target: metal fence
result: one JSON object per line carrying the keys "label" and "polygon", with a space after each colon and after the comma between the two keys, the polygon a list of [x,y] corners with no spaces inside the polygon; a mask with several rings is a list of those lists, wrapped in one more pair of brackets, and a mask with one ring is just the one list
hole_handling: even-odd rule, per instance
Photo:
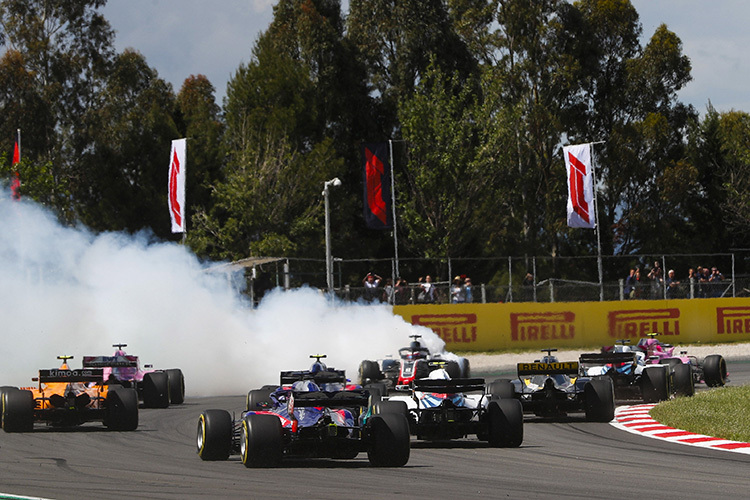
{"label": "metal fence", "polygon": [[[393,259],[334,259],[333,274],[334,293],[345,301],[374,300],[397,304],[428,303],[421,292],[428,275],[435,288],[435,303],[452,303],[451,286],[455,277],[463,284],[468,277],[471,281],[471,297],[473,303],[506,302],[554,302],[750,296],[750,249],[731,253],[607,256],[602,257],[602,278],[600,282],[597,257],[546,257],[450,258],[406,258],[397,262]],[[326,291],[325,259],[264,258],[246,261],[247,293],[256,300],[268,290],[276,287],[291,288],[306,285]],[[716,269],[723,278],[709,281],[701,277],[688,278],[689,269]],[[639,269],[642,280],[631,290],[626,280],[630,269]],[[365,288],[363,281],[368,273],[379,276],[380,284],[375,290]],[[674,270],[677,284],[668,287],[666,278],[669,270]],[[661,268],[661,277],[654,278],[651,271]]]}

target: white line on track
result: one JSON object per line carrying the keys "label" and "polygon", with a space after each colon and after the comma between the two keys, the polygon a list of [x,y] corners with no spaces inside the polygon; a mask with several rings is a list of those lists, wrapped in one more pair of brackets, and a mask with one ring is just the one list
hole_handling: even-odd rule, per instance
{"label": "white line on track", "polygon": [[750,443],[739,442],[717,438],[678,429],[664,425],[652,418],[649,413],[656,404],[639,404],[641,405],[624,406],[618,407],[615,412],[615,418],[609,424],[622,430],[647,437],[688,445],[746,454],[750,454]]}

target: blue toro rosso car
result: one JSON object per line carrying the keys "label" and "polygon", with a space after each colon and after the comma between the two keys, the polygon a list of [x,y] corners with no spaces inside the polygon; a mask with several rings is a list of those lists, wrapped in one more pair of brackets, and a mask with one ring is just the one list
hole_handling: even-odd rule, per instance
{"label": "blue toro rosso car", "polygon": [[380,403],[382,394],[378,388],[348,387],[344,371],[329,369],[320,361],[322,354],[308,371],[281,371],[279,387],[265,386],[248,394],[247,407],[238,420],[234,420],[228,411],[216,409],[205,410],[199,417],[197,433],[197,452],[202,460],[227,460],[231,454],[239,454],[245,467],[273,467],[286,457],[353,459],[361,452],[366,452],[371,465],[392,467],[403,466],[408,462],[410,450],[409,423],[404,415]]}

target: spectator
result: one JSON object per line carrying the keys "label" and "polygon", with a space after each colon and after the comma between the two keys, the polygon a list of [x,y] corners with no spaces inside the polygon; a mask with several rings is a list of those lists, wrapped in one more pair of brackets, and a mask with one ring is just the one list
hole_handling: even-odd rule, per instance
{"label": "spectator", "polygon": [[472,303],[473,301],[473,290],[471,281],[469,277],[466,277],[464,281],[464,288],[465,302],[468,303]]}
{"label": "spectator", "polygon": [[410,298],[408,284],[405,280],[401,278],[397,278],[395,287],[394,292],[394,305],[404,305],[408,303]]}
{"label": "spectator", "polygon": [[710,277],[709,275],[708,281],[709,281],[712,293],[711,294],[712,297],[718,297],[722,296],[722,287],[720,282],[724,279],[717,267],[712,267]]}
{"label": "spectator", "polygon": [[644,286],[643,279],[641,275],[641,271],[639,267],[636,267],[634,276],[635,286],[634,284],[635,289],[634,298],[639,299],[644,298]]}
{"label": "spectator", "polygon": [[680,282],[676,280],[675,275],[675,270],[669,269],[667,277],[665,281],[666,291],[666,299],[672,299],[677,298],[678,289]]}
{"label": "spectator", "polygon": [[534,278],[531,273],[527,273],[522,282],[522,300],[527,301],[532,301],[534,297],[533,296]]}
{"label": "spectator", "polygon": [[710,275],[710,268],[704,266],[704,267],[700,268],[700,276],[699,280],[700,288],[700,296],[705,298],[710,296],[710,287],[709,283]]}
{"label": "spectator", "polygon": [[654,299],[663,298],[662,290],[663,292],[663,279],[664,281],[663,271],[659,262],[655,261],[653,267],[649,273],[648,277],[651,281],[651,298]]}
{"label": "spectator", "polygon": [[422,277],[419,278],[420,288],[420,292],[418,296],[418,301],[422,303],[434,303],[436,299],[436,290],[430,275],[424,276],[424,282]]}
{"label": "spectator", "polygon": [[451,299],[451,303],[465,303],[465,290],[462,284],[460,276],[456,276],[454,279],[450,289]]}
{"label": "spectator", "polygon": [[694,269],[695,268],[690,268],[686,280],[688,284],[689,288],[688,297],[693,298],[696,290],[696,286],[695,286],[698,282],[698,278]]}
{"label": "spectator", "polygon": [[377,298],[377,289],[381,282],[382,278],[374,273],[370,272],[363,278],[364,294],[363,296],[366,301],[371,302]]}
{"label": "spectator", "polygon": [[384,300],[389,304],[394,304],[394,287],[393,280],[389,277],[386,281],[384,288]]}
{"label": "spectator", "polygon": [[624,294],[625,298],[632,299],[635,297],[636,282],[635,273],[635,268],[631,268],[628,276],[625,280],[624,289]]}

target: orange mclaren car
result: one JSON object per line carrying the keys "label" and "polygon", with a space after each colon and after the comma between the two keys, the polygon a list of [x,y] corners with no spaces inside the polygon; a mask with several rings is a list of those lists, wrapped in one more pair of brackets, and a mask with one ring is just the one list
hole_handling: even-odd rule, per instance
{"label": "orange mclaren car", "polygon": [[53,427],[72,427],[93,421],[100,421],[111,430],[127,431],[136,429],[138,425],[138,398],[135,390],[115,385],[105,385],[102,368],[71,369],[67,363],[73,356],[57,356],[63,362],[59,368],[40,369],[38,377],[31,379],[38,382],[38,387],[0,387],[0,396],[2,403],[2,428],[7,432],[27,432],[33,430],[34,422],[41,422]]}

